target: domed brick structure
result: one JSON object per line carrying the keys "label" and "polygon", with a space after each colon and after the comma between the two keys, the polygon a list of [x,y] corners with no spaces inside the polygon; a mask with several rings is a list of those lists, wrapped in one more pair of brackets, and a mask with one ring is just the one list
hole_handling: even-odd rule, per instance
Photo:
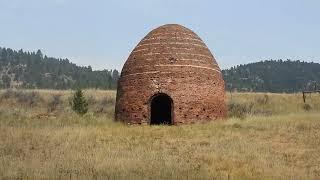
{"label": "domed brick structure", "polygon": [[115,119],[130,124],[171,124],[176,125],[184,123],[190,123],[213,120],[226,117],[225,90],[225,86],[221,71],[215,59],[206,45],[194,32],[180,25],[164,25],[150,32],[135,48],[124,65],[118,84],[115,113]]}

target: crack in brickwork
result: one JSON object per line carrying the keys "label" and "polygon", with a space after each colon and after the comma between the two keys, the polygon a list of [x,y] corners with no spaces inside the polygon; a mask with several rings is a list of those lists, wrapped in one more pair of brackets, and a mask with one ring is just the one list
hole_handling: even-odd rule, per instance
{"label": "crack in brickwork", "polygon": [[225,100],[225,86],[221,71],[215,59],[203,41],[192,31],[180,25],[164,25],[152,31],[143,39],[140,42],[131,53],[122,70],[118,85],[115,113],[115,119],[130,124],[150,124],[150,119],[151,113],[150,108],[151,98],[160,93],[168,95],[173,100],[172,109],[172,124],[176,125],[215,120],[219,118],[225,118],[227,110]]}

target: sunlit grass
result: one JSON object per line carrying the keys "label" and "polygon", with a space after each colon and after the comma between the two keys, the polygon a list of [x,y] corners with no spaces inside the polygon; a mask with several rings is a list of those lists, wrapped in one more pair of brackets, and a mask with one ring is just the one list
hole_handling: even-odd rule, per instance
{"label": "sunlit grass", "polygon": [[[113,103],[102,103],[102,99],[107,98],[115,99],[115,92],[90,90],[85,92],[86,96],[94,99],[90,105],[89,113],[82,117],[73,113],[68,105],[68,97],[71,96],[71,91],[38,90],[41,100],[31,107],[26,104],[18,104],[14,97],[1,99],[0,124],[0,177],[7,178],[37,179],[41,178],[60,179],[109,179],[206,179],[221,178],[226,179],[236,177],[245,178],[260,178],[318,179],[320,175],[320,108],[319,104],[320,96],[316,95],[306,101],[313,107],[309,112],[303,109],[302,97],[298,94],[282,94],[236,93],[228,97],[228,102],[238,103],[242,105],[250,106],[244,119],[232,118],[209,123],[178,126],[129,126],[113,122]],[[62,94],[62,102],[56,111],[48,113],[46,107],[51,96],[58,93]],[[102,106],[106,106],[104,111],[96,111]],[[267,102],[262,99],[268,96]]]}

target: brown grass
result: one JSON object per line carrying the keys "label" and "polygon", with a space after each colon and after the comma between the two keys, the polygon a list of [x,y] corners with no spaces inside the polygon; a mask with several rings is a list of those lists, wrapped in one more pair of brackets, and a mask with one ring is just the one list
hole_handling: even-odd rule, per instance
{"label": "brown grass", "polygon": [[[312,108],[310,111],[304,111],[301,94],[268,94],[268,100],[264,100],[266,94],[254,93],[237,93],[228,98],[229,103],[237,103],[247,108],[244,119],[232,118],[204,124],[186,125],[176,127],[172,126],[128,126],[112,121],[113,113],[114,91],[86,91],[86,96],[95,99],[91,102],[89,113],[83,117],[78,116],[72,112],[67,103],[71,91],[49,91],[41,90],[37,91],[40,97],[35,106],[30,107],[24,104],[18,104],[17,100],[13,97],[1,99],[0,126],[0,177],[7,178],[37,179],[41,178],[60,179],[183,179],[226,179],[230,178],[259,179],[285,178],[296,179],[320,179],[320,95],[313,95],[311,99],[306,99]],[[63,102],[54,112],[48,114],[46,106],[54,94],[61,94]],[[102,107],[108,109],[99,113],[95,110]]]}

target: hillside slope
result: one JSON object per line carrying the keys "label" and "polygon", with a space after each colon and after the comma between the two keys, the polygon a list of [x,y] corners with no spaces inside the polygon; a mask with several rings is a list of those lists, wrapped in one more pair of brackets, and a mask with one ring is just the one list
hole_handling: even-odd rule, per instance
{"label": "hillside slope", "polygon": [[[78,66],[72,63],[67,59],[60,59],[44,56],[39,49],[37,52],[25,52],[22,50],[17,51],[7,48],[0,48],[0,89],[9,88],[24,88],[53,89],[88,88],[111,89],[116,89],[117,83],[120,73],[116,70],[111,70],[93,71],[90,66],[86,67]],[[243,65],[239,65],[222,71],[225,79],[227,89],[229,90],[246,92],[250,91],[257,92],[298,92],[304,90],[310,90],[316,88],[320,89],[320,64],[297,61],[285,60],[269,60]]]}
{"label": "hillside slope", "polygon": [[54,89],[85,88],[116,89],[117,80],[119,75],[118,70],[111,70],[93,71],[91,67],[82,67],[72,63],[67,59],[60,59],[44,56],[39,49],[37,52],[25,52],[22,50],[17,51],[7,48],[0,48],[0,88],[31,88]]}
{"label": "hillside slope", "polygon": [[286,60],[288,61],[276,60],[270,60],[268,61],[264,61],[233,67],[227,70],[223,70],[224,78],[226,82],[226,87],[230,90],[246,91],[265,92],[296,92],[304,90],[309,90],[314,89],[316,85],[319,87],[320,81],[320,64],[314,63]]}

